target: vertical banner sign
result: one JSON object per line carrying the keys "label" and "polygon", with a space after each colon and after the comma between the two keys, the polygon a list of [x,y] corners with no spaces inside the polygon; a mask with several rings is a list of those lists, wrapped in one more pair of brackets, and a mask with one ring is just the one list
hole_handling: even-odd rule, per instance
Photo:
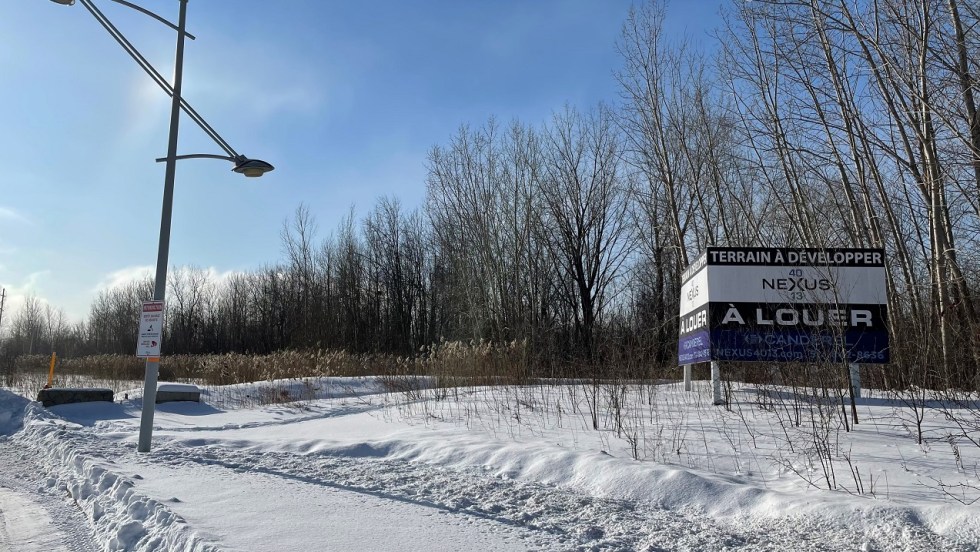
{"label": "vertical banner sign", "polygon": [[712,360],[735,361],[779,361],[873,363],[889,362],[888,344],[886,278],[883,249],[722,248],[710,247],[683,273],[680,303],[680,332],[678,361],[681,365]]}
{"label": "vertical banner sign", "polygon": [[160,358],[161,343],[164,309],[164,301],[143,301],[142,306],[137,346],[137,358]]}
{"label": "vertical banner sign", "polygon": [[681,365],[712,361],[708,317],[708,285],[707,252],[690,265],[684,272],[682,276],[682,285],[680,302],[679,363]]}

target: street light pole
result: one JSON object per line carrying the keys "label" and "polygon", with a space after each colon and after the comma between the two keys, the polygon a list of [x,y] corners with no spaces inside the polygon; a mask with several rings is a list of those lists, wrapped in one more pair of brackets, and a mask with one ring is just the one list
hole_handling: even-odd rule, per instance
{"label": "street light pole", "polygon": [[[179,0],[179,17],[177,26],[154,13],[126,0],[110,0],[151,17],[177,31],[177,40],[173,86],[163,77],[90,0],[78,0],[146,73],[172,98],[168,150],[167,157],[156,160],[166,162],[164,191],[154,290],[154,302],[161,302],[165,300],[176,162],[182,159],[205,158],[226,160],[233,163],[233,171],[248,177],[259,177],[273,170],[273,165],[261,160],[249,158],[235,151],[181,96],[185,37],[194,39],[193,35],[186,32],[186,16],[187,0]],[[146,356],[143,402],[138,447],[138,452],[150,452],[159,370],[159,356]],[[204,154],[177,155],[179,120],[181,110],[228,155]],[[72,6],[76,0],[51,0],[55,3]],[[157,348],[154,353],[160,354]]]}
{"label": "street light pole", "polygon": [[[154,288],[154,300],[165,301],[173,202],[181,99],[183,63],[185,37],[187,0],[179,0],[179,10],[176,49],[168,149],[165,170],[165,178],[158,250]],[[159,357],[151,357],[146,360],[142,411],[138,444],[138,452],[150,452],[151,444],[159,368]]]}

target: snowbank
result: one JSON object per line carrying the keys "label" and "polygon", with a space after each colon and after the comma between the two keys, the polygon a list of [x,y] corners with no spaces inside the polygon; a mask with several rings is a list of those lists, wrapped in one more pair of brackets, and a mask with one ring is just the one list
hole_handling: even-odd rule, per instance
{"label": "snowbank", "polygon": [[6,436],[11,435],[22,429],[24,415],[31,402],[27,399],[19,395],[17,395],[5,389],[0,389],[0,435]]}
{"label": "snowbank", "polygon": [[[885,401],[866,401],[862,425],[836,437],[861,477],[875,486],[864,493],[820,489],[821,468],[804,449],[790,457],[786,443],[772,440],[771,413],[757,409],[725,411],[667,385],[656,393],[667,408],[649,412],[645,431],[660,431],[662,439],[645,445],[672,462],[636,460],[640,445],[626,439],[632,428],[593,430],[584,409],[574,415],[561,401],[586,395],[573,388],[542,389],[496,388],[392,394],[381,380],[369,378],[258,383],[206,390],[213,397],[250,397],[270,388],[314,392],[323,398],[248,408],[176,403],[156,411],[153,454],[135,453],[140,401],[55,407],[50,413],[11,393],[0,392],[0,431],[37,456],[47,474],[38,492],[67,494],[91,521],[97,540],[109,550],[212,550],[246,536],[255,544],[242,549],[276,550],[276,531],[290,530],[293,544],[308,539],[324,515],[317,505],[334,504],[324,493],[354,493],[364,508],[399,510],[402,521],[410,525],[419,508],[483,520],[536,549],[832,549],[975,550],[980,538],[980,508],[941,494],[930,481],[969,482],[977,453],[960,450],[955,465],[941,448],[917,445],[903,429],[902,413]],[[214,511],[201,491],[207,481],[219,482],[221,508]],[[273,498],[275,515],[251,494],[229,489],[253,489]],[[938,414],[925,421],[941,436],[944,422]],[[295,491],[309,499],[294,501]],[[269,518],[268,526],[253,520]]]}

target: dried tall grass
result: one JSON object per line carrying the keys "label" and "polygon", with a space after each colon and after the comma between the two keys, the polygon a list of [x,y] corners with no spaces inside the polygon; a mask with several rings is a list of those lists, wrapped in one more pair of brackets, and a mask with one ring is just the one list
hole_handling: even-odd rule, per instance
{"label": "dried tall grass", "polygon": [[[353,354],[346,351],[329,350],[283,351],[266,355],[249,355],[236,353],[204,355],[177,355],[161,358],[160,381],[185,382],[209,386],[221,386],[265,381],[290,380],[328,376],[347,377],[380,376],[392,390],[409,390],[417,388],[418,376],[432,376],[439,387],[524,383],[528,372],[526,344],[515,341],[501,344],[482,342],[443,342],[420,349],[417,355],[410,357],[381,354]],[[74,358],[59,358],[56,365],[54,385],[59,387],[102,386],[118,391],[135,388],[144,377],[144,360],[124,355],[94,355]],[[4,384],[29,396],[35,395],[47,383],[50,355],[23,355],[15,358],[7,371]]]}

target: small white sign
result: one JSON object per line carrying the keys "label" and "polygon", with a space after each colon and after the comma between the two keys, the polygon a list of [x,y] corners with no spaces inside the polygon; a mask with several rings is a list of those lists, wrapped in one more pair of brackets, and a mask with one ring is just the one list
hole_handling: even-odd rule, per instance
{"label": "small white sign", "polygon": [[143,301],[142,306],[137,346],[137,358],[156,358],[160,357],[162,331],[164,311],[164,301]]}

